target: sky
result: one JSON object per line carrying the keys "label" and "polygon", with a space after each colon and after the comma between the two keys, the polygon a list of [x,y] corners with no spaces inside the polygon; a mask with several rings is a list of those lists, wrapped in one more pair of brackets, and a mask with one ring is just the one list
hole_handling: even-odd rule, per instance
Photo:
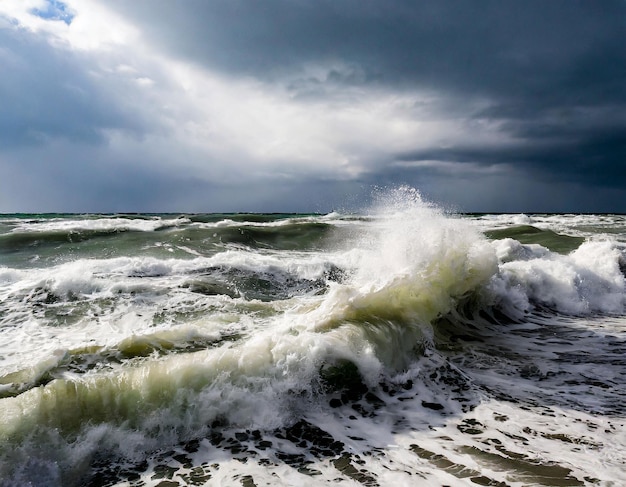
{"label": "sky", "polygon": [[308,212],[351,211],[363,208],[379,189],[409,186],[418,189],[424,198],[456,212],[626,212],[626,0],[384,0],[65,0],[0,0],[0,212]]}

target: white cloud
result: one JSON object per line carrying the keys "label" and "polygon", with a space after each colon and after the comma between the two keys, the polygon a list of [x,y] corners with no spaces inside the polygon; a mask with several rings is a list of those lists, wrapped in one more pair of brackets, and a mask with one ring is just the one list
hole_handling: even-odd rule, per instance
{"label": "white cloud", "polygon": [[[421,93],[392,93],[380,88],[336,84],[332,79],[354,75],[354,68],[332,61],[305,66],[295,79],[286,78],[271,84],[251,78],[237,79],[213,72],[202,66],[173,58],[158,51],[143,39],[140,29],[106,8],[106,3],[93,0],[70,0],[66,2],[74,15],[71,24],[43,19],[29,12],[34,8],[43,8],[44,1],[21,2],[9,1],[3,13],[11,15],[25,28],[46,37],[60,50],[67,49],[82,52],[92,80],[113,104],[125,107],[129,117],[139,118],[152,127],[153,134],[137,140],[135,132],[125,133],[123,128],[106,131],[111,149],[122,153],[125,145],[134,152],[145,154],[137,160],[161,160],[164,165],[169,164],[161,155],[169,153],[176,164],[198,171],[206,177],[253,177],[266,176],[305,177],[309,175],[347,179],[356,177],[389,160],[391,154],[467,137],[467,131],[462,122],[438,117],[431,121],[433,111],[420,118],[415,108],[426,95]],[[295,96],[290,88],[298,78],[321,80],[318,84],[325,92],[324,98]],[[193,158],[175,158],[174,154],[179,151],[193,154]],[[161,157],[153,157],[157,146]]]}
{"label": "white cloud", "polygon": [[87,50],[106,50],[121,46],[128,46],[137,40],[140,31],[106,7],[105,3],[94,0],[66,0],[62,2],[69,18],[67,21],[57,16],[49,16],[40,14],[55,8],[55,2],[48,0],[3,0],[0,4],[0,14],[12,24],[34,33],[48,35],[48,41],[55,44],[59,47],[64,43],[72,49]]}
{"label": "white cloud", "polygon": [[27,29],[34,32],[42,32],[62,37],[64,32],[67,30],[67,26],[62,20],[54,19],[46,19],[35,13],[37,10],[44,11],[48,8],[49,1],[45,0],[3,0],[0,4],[0,16],[4,17],[9,24],[18,25],[23,29]]}

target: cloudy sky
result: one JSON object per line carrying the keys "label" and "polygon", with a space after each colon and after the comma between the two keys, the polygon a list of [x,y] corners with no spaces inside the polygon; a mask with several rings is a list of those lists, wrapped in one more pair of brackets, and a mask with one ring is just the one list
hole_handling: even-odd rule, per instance
{"label": "cloudy sky", "polygon": [[0,0],[0,212],[231,211],[326,211],[357,208],[366,203],[374,187],[413,186],[427,198],[454,210],[495,212],[588,211],[626,212],[626,0],[444,0],[260,0]]}

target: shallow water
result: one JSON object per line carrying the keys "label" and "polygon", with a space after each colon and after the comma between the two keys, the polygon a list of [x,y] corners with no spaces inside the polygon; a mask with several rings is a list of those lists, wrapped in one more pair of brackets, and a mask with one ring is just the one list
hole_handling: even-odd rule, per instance
{"label": "shallow water", "polygon": [[626,337],[624,261],[626,218],[618,215],[449,215],[422,201],[415,191],[402,189],[382,197],[376,207],[357,215],[4,215],[0,223],[0,485],[154,486],[195,485],[621,485],[626,483]]}

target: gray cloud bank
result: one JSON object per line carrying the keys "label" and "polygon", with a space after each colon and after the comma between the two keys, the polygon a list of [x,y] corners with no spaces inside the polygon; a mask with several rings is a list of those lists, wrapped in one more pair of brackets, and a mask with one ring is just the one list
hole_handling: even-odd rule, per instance
{"label": "gray cloud bank", "polygon": [[[626,211],[626,1],[470,1],[410,2],[268,0],[263,2],[221,1],[110,0],[106,6],[138,30],[140,41],[167,59],[234,84],[244,83],[248,92],[268,99],[267,127],[261,113],[259,151],[238,127],[260,114],[246,112],[245,95],[237,109],[215,108],[221,99],[218,87],[203,112],[194,112],[194,97],[169,78],[167,66],[145,60],[144,51],[129,45],[137,65],[150,72],[151,92],[116,75],[103,80],[101,64],[117,54],[80,52],[54,45],[40,32],[26,31],[9,22],[0,29],[0,59],[7,74],[0,79],[0,191],[0,211],[39,210],[110,211],[326,211],[365,199],[372,185],[412,184],[427,195],[465,211]],[[208,127],[194,143],[187,127],[182,138],[173,134],[191,122]],[[281,135],[283,126],[309,118],[301,131]],[[271,99],[285,105],[279,117],[274,115]],[[315,153],[325,165],[323,170],[315,164]],[[371,108],[384,99],[386,109]],[[30,201],[18,188],[30,190]]]}

